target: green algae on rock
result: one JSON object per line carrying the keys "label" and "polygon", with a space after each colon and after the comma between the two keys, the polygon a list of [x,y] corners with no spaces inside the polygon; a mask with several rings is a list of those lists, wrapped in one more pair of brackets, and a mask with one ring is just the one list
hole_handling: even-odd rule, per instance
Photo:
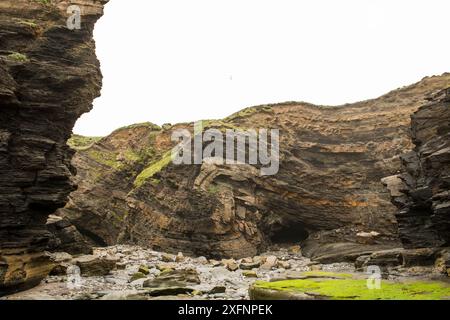
{"label": "green algae on rock", "polygon": [[366,279],[347,278],[343,279],[338,279],[334,278],[314,278],[286,280],[271,282],[257,281],[249,288],[249,293],[252,300],[264,300],[268,299],[285,300],[314,300],[318,299],[335,300],[445,300],[450,299],[450,287],[447,283],[435,281],[414,281],[396,282],[381,280],[381,289],[368,289]]}

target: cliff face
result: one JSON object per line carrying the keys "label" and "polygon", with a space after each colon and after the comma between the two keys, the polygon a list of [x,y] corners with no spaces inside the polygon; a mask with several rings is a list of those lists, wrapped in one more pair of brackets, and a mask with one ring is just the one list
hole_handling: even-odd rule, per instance
{"label": "cliff face", "polygon": [[304,253],[313,257],[332,255],[337,259],[346,259],[350,256],[394,246],[401,246],[397,230],[396,207],[391,203],[389,191],[381,182],[382,178],[398,174],[402,169],[400,155],[413,148],[410,133],[410,115],[426,103],[428,94],[447,88],[450,83],[450,74],[438,77],[426,78],[417,84],[394,91],[377,99],[336,107],[323,107],[302,103],[289,103],[249,108],[223,120],[204,122],[205,128],[232,129],[269,128],[280,129],[280,169],[277,175],[260,177],[257,168],[247,165],[218,165],[210,163],[199,165],[172,165],[167,160],[167,152],[173,147],[170,137],[174,129],[191,128],[186,123],[162,129],[149,124],[120,129],[91,146],[77,152],[73,163],[78,169],[79,189],[71,195],[70,203],[59,214],[70,220],[89,240],[101,245],[122,242],[130,242],[169,251],[216,257],[239,257],[255,255],[270,244],[303,242]]}
{"label": "cliff face", "polygon": [[392,192],[393,202],[400,208],[396,216],[398,221],[400,238],[406,248],[450,246],[450,88],[430,97],[429,102],[413,114],[411,118],[412,137],[415,147],[412,152],[402,155],[403,173],[384,180]]}
{"label": "cliff face", "polygon": [[75,170],[70,163],[73,152],[66,144],[76,120],[83,113],[91,109],[93,99],[99,95],[101,84],[101,75],[95,53],[95,47],[92,35],[94,23],[102,15],[104,0],[80,0],[73,3],[82,9],[81,29],[71,31],[66,27],[67,9],[72,1],[61,1],[1,0],[0,5],[0,231],[0,291],[13,286],[17,288],[35,283],[48,273],[49,264],[44,252],[52,235],[47,231],[46,224],[48,215],[64,205],[70,192],[75,189],[70,177]]}

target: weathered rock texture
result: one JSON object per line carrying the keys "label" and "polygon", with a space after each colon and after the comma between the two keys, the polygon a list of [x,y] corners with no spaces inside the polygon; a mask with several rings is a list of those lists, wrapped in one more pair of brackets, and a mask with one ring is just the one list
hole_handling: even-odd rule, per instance
{"label": "weathered rock texture", "polygon": [[450,87],[429,98],[429,103],[422,107],[412,115],[412,136],[415,147],[413,151],[401,156],[405,172],[383,180],[391,191],[394,203],[400,208],[396,216],[398,221],[400,238],[406,248],[429,247],[450,246],[450,241]]}
{"label": "weathered rock texture", "polygon": [[312,257],[320,256],[336,260],[354,259],[362,253],[401,246],[397,231],[396,207],[391,203],[389,190],[381,182],[382,178],[398,174],[402,169],[400,155],[413,149],[410,133],[410,115],[425,104],[429,95],[450,86],[450,73],[437,77],[426,78],[417,84],[396,90],[377,99],[335,107],[325,107],[296,102],[248,108],[221,121],[205,121],[205,128],[231,129],[268,128],[280,129],[281,164],[279,174],[261,177],[257,168],[249,165],[218,165],[206,162],[201,165],[172,165],[167,153],[173,145],[170,140],[172,131],[181,128],[193,129],[187,124],[159,128],[149,123],[120,129],[100,141],[77,152],[73,163],[78,169],[79,189],[71,195],[70,203],[59,213],[72,222],[89,240],[101,245],[122,242],[130,242],[163,250],[216,257],[240,257],[253,255],[274,243],[303,241],[303,252]]}
{"label": "weathered rock texture", "polygon": [[[35,283],[48,273],[49,265],[44,250],[48,248],[51,235],[47,230],[46,223],[48,215],[66,204],[68,194],[75,189],[69,178],[74,171],[70,163],[73,152],[66,144],[76,120],[83,113],[91,109],[93,99],[99,95],[101,84],[101,75],[92,37],[93,26],[102,13],[105,0],[89,0],[67,1],[1,0],[0,5],[0,292],[11,287],[17,288]],[[70,31],[66,26],[68,4],[77,4],[82,10],[81,30]]]}

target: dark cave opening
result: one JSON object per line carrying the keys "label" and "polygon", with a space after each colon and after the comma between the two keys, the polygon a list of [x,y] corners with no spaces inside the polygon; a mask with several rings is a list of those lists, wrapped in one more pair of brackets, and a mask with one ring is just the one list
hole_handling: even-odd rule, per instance
{"label": "dark cave opening", "polygon": [[305,228],[304,224],[298,222],[290,221],[283,224],[278,224],[273,227],[271,234],[270,239],[273,244],[297,244],[304,240],[308,239],[309,233]]}

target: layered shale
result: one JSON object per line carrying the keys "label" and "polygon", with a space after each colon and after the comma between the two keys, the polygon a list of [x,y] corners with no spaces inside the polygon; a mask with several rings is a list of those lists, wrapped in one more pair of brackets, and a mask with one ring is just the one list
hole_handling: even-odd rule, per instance
{"label": "layered shale", "polygon": [[[90,110],[94,98],[99,95],[101,86],[101,75],[92,37],[93,26],[103,11],[104,0],[80,0],[75,2],[59,0],[44,1],[24,0],[2,0],[0,4],[0,229],[0,291],[30,285],[37,282],[48,273],[50,266],[44,250],[48,248],[52,235],[47,231],[46,223],[48,215],[66,204],[68,194],[75,189],[70,177],[75,171],[70,163],[73,152],[66,144],[75,122],[81,114]],[[70,30],[65,26],[68,18],[67,9],[71,3],[81,7],[82,21],[81,30]]]}
{"label": "layered shale", "polygon": [[79,172],[77,179],[80,188],[71,195],[69,204],[59,214],[72,222],[89,242],[99,245],[122,243],[133,243],[161,250],[213,257],[241,257],[254,255],[266,249],[269,244],[302,243],[304,254],[317,259],[332,260],[352,260],[361,254],[402,245],[398,232],[397,209],[391,202],[390,192],[380,180],[403,171],[401,155],[415,148],[410,133],[412,114],[428,101],[429,97],[450,84],[450,74],[427,78],[416,84],[393,91],[377,99],[335,107],[318,106],[295,102],[249,108],[222,120],[204,120],[204,129],[280,129],[280,170],[276,175],[260,177],[258,168],[250,165],[220,165],[208,162],[198,165],[175,165],[170,162],[169,150],[174,146],[170,138],[174,130],[184,128],[192,131],[191,124],[167,125],[162,128],[146,123],[119,129],[94,144],[89,140],[81,145],[73,161]]}

